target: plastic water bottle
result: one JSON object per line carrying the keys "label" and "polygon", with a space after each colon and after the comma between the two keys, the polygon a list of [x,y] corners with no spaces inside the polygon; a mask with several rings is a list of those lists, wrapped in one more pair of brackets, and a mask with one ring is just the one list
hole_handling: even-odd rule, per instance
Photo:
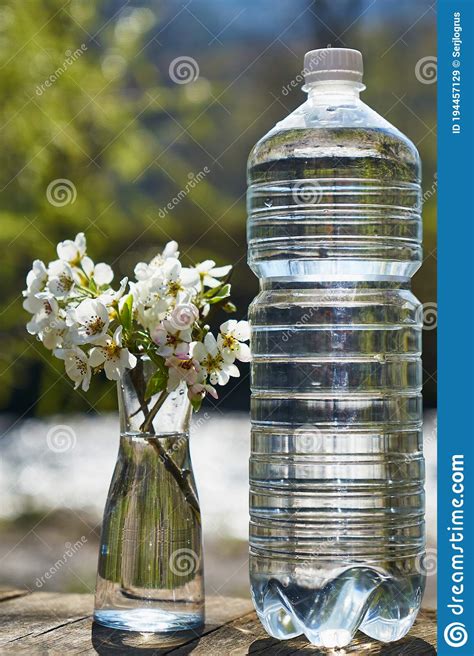
{"label": "plastic water bottle", "polygon": [[421,602],[424,586],[424,464],[422,452],[422,414],[421,321],[420,304],[410,291],[410,279],[421,264],[421,225],[420,160],[414,144],[360,100],[363,67],[361,52],[347,49],[312,50],[305,56],[305,88],[309,99],[263,137],[252,150],[248,166],[248,228],[249,264],[260,280],[260,292],[251,305],[252,343],[252,446],[250,466],[250,564],[253,599],[262,624],[271,636],[284,640],[304,633],[314,645],[343,648],[359,629],[372,638],[387,642],[400,639],[412,626]]}

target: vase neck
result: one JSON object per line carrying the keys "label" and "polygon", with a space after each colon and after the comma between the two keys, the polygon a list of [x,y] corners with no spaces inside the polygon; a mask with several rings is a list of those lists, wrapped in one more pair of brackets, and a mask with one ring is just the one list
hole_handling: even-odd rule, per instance
{"label": "vase neck", "polygon": [[192,410],[185,383],[180,384],[177,389],[170,392],[162,391],[148,398],[147,392],[150,380],[157,370],[153,362],[144,358],[139,360],[136,367],[132,370],[127,370],[118,382],[117,389],[121,431],[122,435],[145,437],[155,436],[159,438],[168,438],[172,436],[187,435],[189,431],[189,426]]}

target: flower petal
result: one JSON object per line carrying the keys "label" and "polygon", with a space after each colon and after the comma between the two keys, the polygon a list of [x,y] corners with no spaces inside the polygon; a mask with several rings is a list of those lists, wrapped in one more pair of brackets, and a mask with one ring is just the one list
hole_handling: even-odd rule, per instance
{"label": "flower petal", "polygon": [[204,345],[208,352],[209,353],[213,356],[217,355],[218,349],[218,347],[216,339],[212,333],[208,332],[205,337],[204,340]]}
{"label": "flower petal", "polygon": [[196,269],[192,268],[182,268],[180,273],[180,277],[182,284],[186,287],[197,287],[199,283],[200,279],[199,274]]}
{"label": "flower petal", "polygon": [[99,286],[109,284],[112,282],[114,275],[112,268],[108,264],[104,263],[98,263],[94,269],[94,280]]}
{"label": "flower petal", "polygon": [[196,270],[200,273],[206,273],[210,271],[215,265],[215,262],[212,260],[207,260],[200,263],[196,264]]}
{"label": "flower petal", "polygon": [[240,372],[238,368],[235,364],[231,364],[231,365],[226,366],[226,372],[230,375],[228,376],[236,377],[240,377]]}
{"label": "flower petal", "polygon": [[217,383],[220,385],[226,385],[229,380],[229,374],[227,370],[228,369],[224,370],[221,370],[221,371],[217,373]]}
{"label": "flower petal", "polygon": [[209,275],[218,278],[226,276],[230,271],[232,269],[232,265],[225,265],[227,266],[215,267],[208,271]]}
{"label": "flower petal", "polygon": [[165,246],[162,252],[162,257],[165,259],[171,258],[169,257],[179,258],[178,246],[177,242],[173,240],[173,241],[168,242]]}
{"label": "flower petal", "polygon": [[92,259],[87,256],[82,259],[81,265],[85,273],[88,277],[92,277],[94,270],[94,263]]}
{"label": "flower petal", "polygon": [[248,341],[250,338],[250,325],[248,321],[240,320],[236,325],[234,329],[234,333],[236,338],[240,341]]}
{"label": "flower petal", "polygon": [[241,343],[239,348],[236,354],[237,359],[241,361],[242,362],[250,362],[251,360],[251,354],[250,347],[246,344]]}
{"label": "flower petal", "polygon": [[220,287],[222,284],[222,282],[216,278],[214,278],[211,276],[207,274],[205,274],[203,278],[203,282],[204,286],[206,286],[212,289],[213,288]]}
{"label": "flower petal", "polygon": [[120,376],[121,376],[121,372],[120,368],[118,364],[115,360],[106,360],[104,363],[104,370],[106,377],[110,380],[119,380]]}
{"label": "flower petal", "polygon": [[113,341],[117,346],[121,347],[122,345],[122,339],[123,327],[124,326],[120,325],[115,329],[113,337]]}
{"label": "flower petal", "polygon": [[192,357],[198,360],[199,361],[203,360],[207,355],[207,352],[205,347],[203,343],[201,342],[196,342],[192,343],[191,348]]}
{"label": "flower petal", "polygon": [[106,358],[106,353],[102,347],[94,347],[90,350],[89,357],[89,364],[93,367],[97,367],[102,365]]}
{"label": "flower petal", "polygon": [[233,332],[234,329],[237,324],[236,320],[230,319],[232,320],[228,320],[221,324],[220,329],[220,333],[224,335]]}

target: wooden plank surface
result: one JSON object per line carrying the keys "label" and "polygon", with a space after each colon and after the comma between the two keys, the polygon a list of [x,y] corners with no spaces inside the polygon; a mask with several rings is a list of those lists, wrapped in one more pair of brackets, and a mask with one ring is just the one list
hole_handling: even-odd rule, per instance
{"label": "wooden plank surface", "polygon": [[182,656],[189,653],[195,656],[240,656],[258,654],[258,656],[287,656],[301,654],[316,656],[354,655],[361,656],[436,656],[435,642],[436,638],[436,628],[435,613],[423,612],[408,636],[397,643],[383,644],[371,640],[359,632],[350,646],[338,651],[331,649],[319,649],[309,644],[305,639],[299,638],[288,641],[277,641],[268,636],[258,621],[254,613],[241,618],[218,630],[201,638],[190,653],[188,648],[184,646],[173,651],[173,656]]}
{"label": "wooden plank surface", "polygon": [[[182,642],[173,638],[166,640],[152,636],[112,630],[92,624],[93,595],[79,594],[35,593],[24,596],[7,599],[0,604],[0,653],[59,654],[96,654],[98,649],[122,649],[124,653],[130,653],[126,648],[134,647],[145,653],[149,652],[164,654],[173,651]],[[206,624],[202,635],[225,626],[225,624],[251,612],[252,605],[249,599],[231,599],[222,597],[211,597],[206,604]],[[194,632],[186,641],[191,642],[197,638]]]}
{"label": "wooden plank surface", "polygon": [[28,590],[13,589],[0,586],[0,601],[11,599],[29,594]]}
{"label": "wooden plank surface", "polygon": [[[259,623],[249,600],[212,597],[206,601],[206,625],[199,636],[191,634],[185,640],[169,639],[165,642],[153,634],[142,634],[112,630],[92,623],[93,596],[89,595],[47,593],[6,590],[0,589],[0,653],[33,654],[130,654],[183,656],[188,653],[197,656],[242,656],[257,654],[261,656],[288,656],[303,654],[315,656],[333,654],[335,650],[322,650],[312,646],[301,638],[280,642],[269,637]],[[351,645],[339,653],[346,655],[369,656],[434,656],[436,652],[436,617],[434,612],[423,610],[409,635],[399,642],[386,645],[372,641],[359,632]]]}

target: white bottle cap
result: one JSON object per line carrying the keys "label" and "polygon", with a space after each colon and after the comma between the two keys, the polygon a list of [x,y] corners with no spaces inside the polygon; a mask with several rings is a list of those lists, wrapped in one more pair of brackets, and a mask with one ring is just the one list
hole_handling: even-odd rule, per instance
{"label": "white bottle cap", "polygon": [[308,84],[319,81],[330,80],[352,81],[362,83],[363,73],[363,60],[361,52],[357,50],[342,48],[325,48],[310,51],[306,53],[304,60],[304,67],[305,83]]}

